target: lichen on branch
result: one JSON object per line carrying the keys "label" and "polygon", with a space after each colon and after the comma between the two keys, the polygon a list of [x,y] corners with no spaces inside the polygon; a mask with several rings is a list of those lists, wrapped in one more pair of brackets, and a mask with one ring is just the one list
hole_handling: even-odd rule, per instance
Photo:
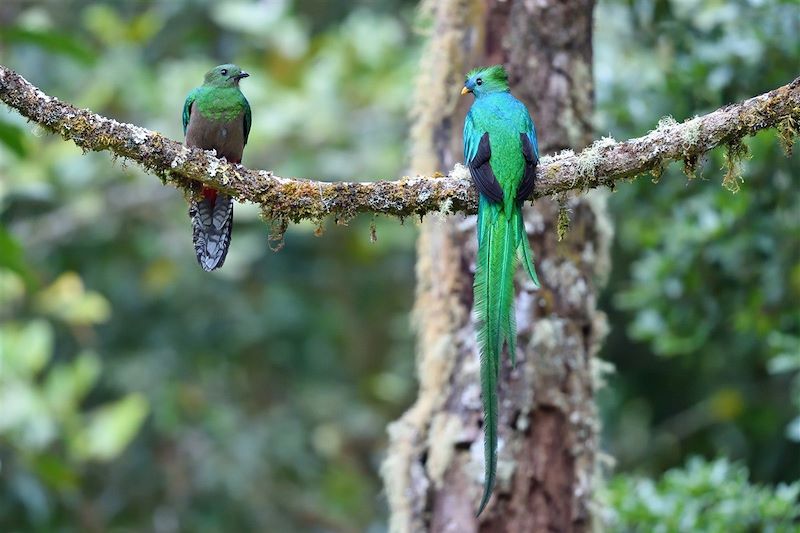
{"label": "lichen on branch", "polygon": [[[98,151],[105,150],[138,163],[148,171],[185,190],[201,182],[244,201],[257,203],[266,217],[283,221],[320,220],[329,215],[346,220],[360,213],[375,213],[404,217],[442,211],[445,205],[450,213],[475,213],[477,208],[477,197],[466,168],[459,164],[446,175],[404,177],[394,181],[338,182],[283,178],[268,170],[252,170],[215,157],[215,153],[187,147],[156,132],[99,115],[86,109],[80,109],[46,94],[14,71],[0,64],[0,100],[30,120],[74,143],[85,150]],[[796,124],[800,122],[800,79],[769,92],[680,123],[663,119],[657,128],[644,136],[620,142],[605,137],[578,154],[568,151],[542,158],[538,167],[536,185],[531,198],[554,195],[571,190],[586,190],[649,172],[659,175],[669,161],[682,160],[692,168],[701,155],[720,145],[739,146],[742,138],[767,128],[778,127],[784,146],[791,146]]]}

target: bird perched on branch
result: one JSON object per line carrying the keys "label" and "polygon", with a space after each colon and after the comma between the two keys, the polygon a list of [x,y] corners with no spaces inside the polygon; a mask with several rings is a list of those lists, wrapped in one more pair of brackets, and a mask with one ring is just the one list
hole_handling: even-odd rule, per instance
{"label": "bird perched on branch", "polygon": [[513,280],[519,252],[524,266],[537,288],[539,284],[522,216],[521,205],[533,190],[536,165],[539,159],[537,139],[533,122],[526,107],[510,93],[507,74],[502,64],[475,69],[467,75],[462,94],[472,93],[475,98],[466,118],[464,128],[464,157],[480,196],[477,223],[478,250],[474,283],[474,304],[479,323],[478,338],[481,361],[480,375],[484,415],[485,476],[484,491],[477,514],[482,512],[489,500],[494,486],[497,461],[497,423],[498,411],[497,388],[502,347],[506,343],[513,365],[515,361],[516,326],[513,312],[514,292]]}
{"label": "bird perched on branch", "polygon": [[[250,75],[233,64],[218,65],[206,73],[203,85],[192,90],[185,100],[182,117],[186,145],[207,150],[215,150],[218,157],[223,157],[230,163],[241,163],[243,148],[247,142],[251,124],[251,110],[247,100],[239,88],[239,81]],[[192,199],[189,212],[192,222],[194,248],[200,266],[208,272],[223,266],[230,242],[233,222],[233,202],[231,197],[204,186],[201,191],[202,199]]]}

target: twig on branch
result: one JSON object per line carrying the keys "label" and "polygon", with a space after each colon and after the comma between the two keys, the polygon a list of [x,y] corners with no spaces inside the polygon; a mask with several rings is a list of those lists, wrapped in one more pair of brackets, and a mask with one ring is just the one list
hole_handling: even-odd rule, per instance
{"label": "twig on branch", "polygon": [[[11,69],[0,65],[0,99],[29,119],[73,142],[85,150],[106,150],[137,162],[147,170],[185,189],[193,182],[200,182],[236,197],[260,205],[267,217],[286,221],[319,220],[328,215],[346,219],[364,211],[403,217],[441,211],[475,213],[478,199],[466,168],[458,164],[448,175],[405,177],[395,181],[351,182],[329,182],[279,177],[270,171],[248,169],[216,158],[213,153],[187,147],[156,132],[101,116],[86,109],[80,109],[47,95]],[[649,172],[659,175],[669,161],[682,160],[690,172],[701,155],[719,145],[739,145],[741,138],[766,128],[778,127],[784,142],[791,143],[800,120],[800,79],[764,94],[679,124],[672,120],[662,120],[657,128],[645,136],[621,142],[605,137],[578,154],[567,152],[542,158],[538,168],[536,185],[531,199],[576,189],[585,190]]]}

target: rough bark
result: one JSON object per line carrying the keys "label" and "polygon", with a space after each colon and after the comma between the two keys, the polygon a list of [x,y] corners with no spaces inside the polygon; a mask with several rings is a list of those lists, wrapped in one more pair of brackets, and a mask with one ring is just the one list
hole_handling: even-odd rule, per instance
{"label": "rough bark", "polygon": [[[479,520],[475,515],[483,480],[483,454],[478,354],[471,311],[476,244],[474,219],[432,219],[423,224],[418,246],[416,324],[418,335],[419,396],[413,407],[389,428],[390,447],[383,471],[391,513],[391,531],[506,531],[511,532],[586,531],[589,527],[598,424],[593,399],[593,356],[605,332],[604,316],[596,308],[596,284],[607,270],[611,230],[602,194],[578,198],[538,201],[526,211],[526,224],[544,285],[538,292],[519,274],[516,301],[518,362],[515,370],[505,360],[501,372],[498,483],[492,502]],[[469,67],[502,61],[509,68],[513,92],[530,107],[543,151],[586,146],[591,140],[590,116],[592,108],[591,43],[592,0],[526,2],[522,0],[477,2],[450,0],[433,5],[434,29],[423,64],[414,120],[412,167],[423,170],[446,167],[461,159],[461,124],[469,101],[456,102],[437,85],[445,83],[454,96]],[[565,241],[558,242],[556,227],[565,207],[572,212],[572,228]]]}
{"label": "rough bark", "polygon": [[[136,162],[176,186],[191,192],[199,182],[242,200],[259,204],[268,218],[289,221],[308,219],[318,221],[329,215],[346,219],[364,211],[403,217],[431,213],[475,213],[476,195],[465,167],[456,164],[458,156],[428,167],[411,167],[424,175],[402,178],[396,181],[334,182],[282,178],[267,170],[251,170],[215,157],[213,152],[191,149],[156,132],[80,109],[46,94],[12,70],[0,64],[0,99],[29,119],[91,151],[105,150]],[[572,190],[586,190],[648,172],[658,173],[671,160],[683,160],[693,167],[701,154],[719,145],[736,145],[742,137],[776,125],[782,134],[794,135],[800,120],[800,77],[792,83],[765,94],[679,124],[665,120],[649,135],[623,142],[602,139],[580,154],[565,152],[542,159],[537,172],[537,184],[531,198],[540,198]],[[484,62],[507,60],[516,85],[527,93],[540,125],[543,153],[588,144],[587,125],[590,101],[572,88],[591,78],[588,67],[574,65],[570,60],[571,50],[589,34],[578,33],[571,19],[570,3],[564,10],[547,2],[526,7],[519,3],[497,1],[482,28],[475,27],[464,37],[468,42],[451,42],[448,47],[472,46],[469,41],[483,40],[487,45]],[[462,73],[436,81],[457,97]],[[539,95],[560,92],[565,100],[546,107]],[[537,11],[541,21],[531,32],[522,31],[528,24],[528,10]],[[460,3],[468,17],[486,8],[467,2]],[[428,116],[417,121],[429,130],[424,135],[434,135],[436,129]],[[516,35],[511,47],[502,44],[502,35]],[[436,172],[444,168],[453,168],[447,176]],[[548,79],[538,75],[539,71],[553,74]],[[456,104],[448,100],[443,104],[451,107]],[[543,46],[554,42],[559,48]]]}

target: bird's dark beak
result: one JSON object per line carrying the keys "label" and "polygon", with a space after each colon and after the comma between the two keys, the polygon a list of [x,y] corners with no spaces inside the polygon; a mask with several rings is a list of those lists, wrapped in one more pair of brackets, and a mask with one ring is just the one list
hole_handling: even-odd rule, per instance
{"label": "bird's dark beak", "polygon": [[242,79],[251,76],[246,71],[242,71],[237,75],[233,77],[238,81]]}
{"label": "bird's dark beak", "polygon": [[471,92],[473,92],[465,86],[464,86],[461,91],[461,95],[464,95]]}

